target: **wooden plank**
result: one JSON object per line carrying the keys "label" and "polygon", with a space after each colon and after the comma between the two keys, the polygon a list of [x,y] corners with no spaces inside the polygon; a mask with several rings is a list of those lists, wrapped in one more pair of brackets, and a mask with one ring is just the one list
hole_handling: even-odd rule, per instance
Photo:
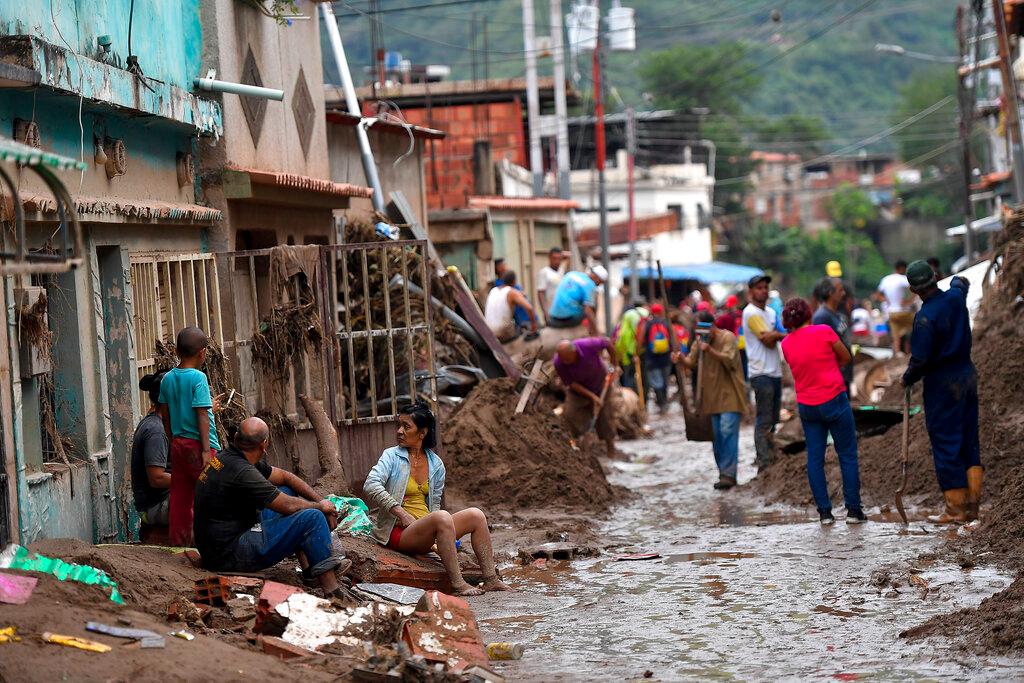
{"label": "wooden plank", "polygon": [[447,272],[445,277],[454,278],[453,289],[454,295],[465,319],[481,337],[498,362],[505,371],[507,376],[517,379],[521,376],[521,372],[485,321],[477,303],[464,280],[456,269],[455,273]]}
{"label": "wooden plank", "polygon": [[514,413],[519,414],[523,413],[536,385],[537,385],[543,364],[542,360],[538,358],[534,362],[525,386],[521,394]]}

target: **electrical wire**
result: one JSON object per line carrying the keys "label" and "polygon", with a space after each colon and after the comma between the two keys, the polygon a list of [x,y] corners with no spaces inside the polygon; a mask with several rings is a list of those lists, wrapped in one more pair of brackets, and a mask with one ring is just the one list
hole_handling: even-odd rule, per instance
{"label": "electrical wire", "polygon": [[766,61],[761,63],[730,79],[730,83],[745,78],[777,62],[801,48],[822,37],[877,2],[879,0],[865,0],[862,4],[842,16],[836,21],[812,33],[804,39],[790,46]]}

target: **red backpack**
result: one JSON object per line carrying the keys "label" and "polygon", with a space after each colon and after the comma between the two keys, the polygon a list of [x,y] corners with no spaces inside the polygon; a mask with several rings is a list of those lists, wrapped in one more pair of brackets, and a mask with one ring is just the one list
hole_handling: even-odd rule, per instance
{"label": "red backpack", "polygon": [[646,340],[649,353],[656,355],[668,354],[671,350],[669,329],[664,321],[660,319],[654,319],[648,324],[646,332]]}

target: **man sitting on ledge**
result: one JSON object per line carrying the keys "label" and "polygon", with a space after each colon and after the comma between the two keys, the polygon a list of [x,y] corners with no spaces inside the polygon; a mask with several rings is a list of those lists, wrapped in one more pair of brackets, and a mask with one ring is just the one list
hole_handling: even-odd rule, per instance
{"label": "man sitting on ledge", "polygon": [[241,423],[233,445],[213,456],[200,475],[195,494],[194,536],[205,569],[221,572],[230,571],[250,572],[264,570],[297,552],[306,582],[316,579],[327,595],[348,596],[337,577],[347,571],[352,564],[333,548],[331,531],[337,524],[336,510],[332,503],[319,497],[308,484],[292,473],[271,466],[262,459],[269,445],[270,429],[263,420],[252,416]]}

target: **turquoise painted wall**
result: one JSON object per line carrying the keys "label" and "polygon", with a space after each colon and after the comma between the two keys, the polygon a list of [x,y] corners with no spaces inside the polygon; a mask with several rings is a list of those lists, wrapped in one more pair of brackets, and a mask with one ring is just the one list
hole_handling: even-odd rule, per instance
{"label": "turquoise painted wall", "polygon": [[[112,52],[124,67],[128,54],[128,31],[131,0],[0,0],[0,35],[35,35],[49,43],[70,48],[80,54],[96,60],[98,47],[97,38],[101,35],[109,35],[112,41]],[[200,21],[200,0],[134,0],[134,14],[132,24],[132,48],[147,76],[191,90],[192,79],[201,76],[202,36]]]}
{"label": "turquoise painted wall", "polygon": [[[132,117],[85,103],[83,109],[82,124],[84,129],[86,162],[90,164],[94,148],[92,135],[103,133],[110,137],[123,139],[129,154],[129,169],[145,167],[171,172],[175,170],[176,152],[192,152],[192,137],[186,129],[172,124],[159,117]],[[80,140],[78,122],[78,99],[41,90],[37,92],[9,90],[0,99],[0,131],[12,131],[14,118],[34,119],[39,125],[43,149],[75,158],[79,158]],[[147,196],[136,188],[132,193],[138,196]],[[64,178],[67,183],[72,174]],[[76,189],[78,183],[70,183]]]}

